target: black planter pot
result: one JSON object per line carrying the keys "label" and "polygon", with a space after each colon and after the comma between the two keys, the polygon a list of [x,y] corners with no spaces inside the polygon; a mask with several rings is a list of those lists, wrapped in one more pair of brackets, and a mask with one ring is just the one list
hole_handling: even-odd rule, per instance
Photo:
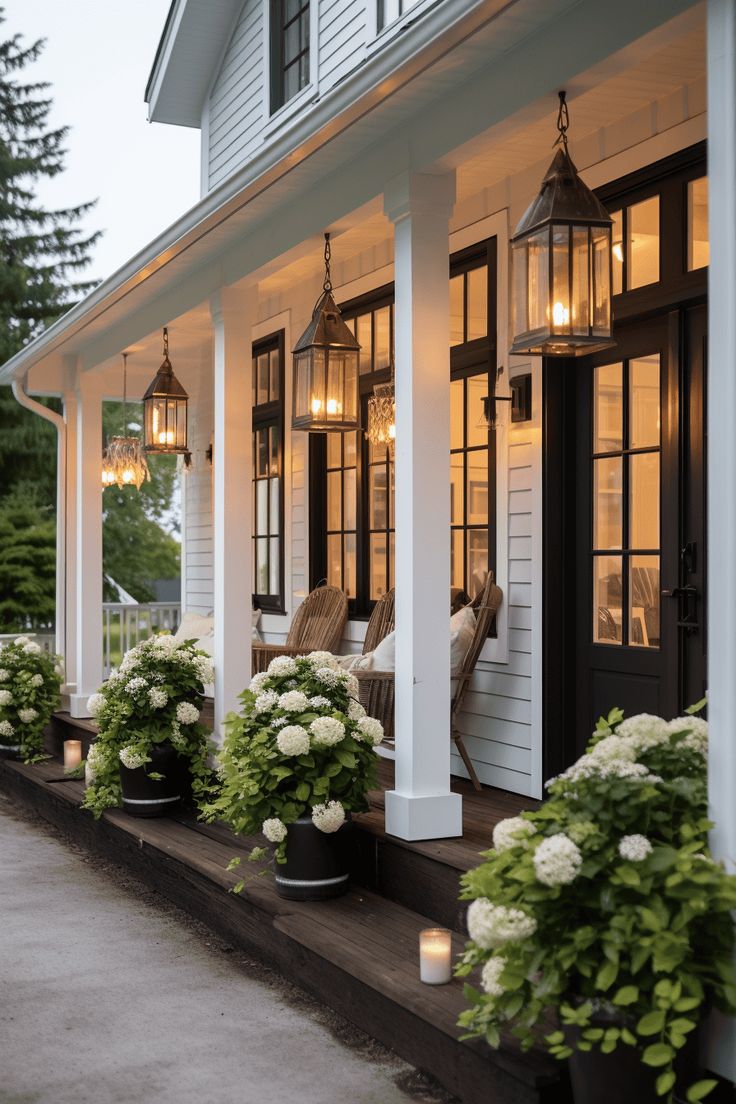
{"label": "black planter pot", "polygon": [[[656,1093],[656,1079],[662,1071],[642,1064],[639,1050],[620,1043],[611,1054],[603,1054],[597,1050],[586,1052],[575,1050],[569,1061],[569,1068],[574,1104],[650,1104],[661,1099]],[[683,1094],[686,1087],[698,1079],[698,1034],[697,1029],[690,1037],[687,1044],[679,1053],[675,1063],[675,1068]],[[592,1019],[593,1025],[607,1028],[620,1022],[611,1017],[597,1016]]]}
{"label": "black planter pot", "polygon": [[21,745],[0,745],[0,759],[11,759],[16,760],[21,757]]}
{"label": "black planter pot", "polygon": [[[171,744],[165,742],[153,747],[150,752],[151,762],[139,768],[131,769],[120,763],[120,774],[124,809],[129,815],[139,817],[154,817],[167,815],[178,807],[181,797],[178,754]],[[150,778],[149,772],[161,774],[163,778],[159,780]]]}
{"label": "black planter pot", "polygon": [[353,836],[349,814],[345,823],[336,833],[324,833],[317,829],[310,818],[304,817],[289,825],[286,846],[286,864],[277,865],[275,877],[277,893],[282,898],[305,901],[324,900],[342,895],[348,890]]}

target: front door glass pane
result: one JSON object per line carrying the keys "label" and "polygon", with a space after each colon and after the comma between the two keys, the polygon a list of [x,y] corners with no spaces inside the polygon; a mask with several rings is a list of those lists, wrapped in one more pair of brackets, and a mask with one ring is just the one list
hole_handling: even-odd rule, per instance
{"label": "front door glass pane", "polygon": [[659,506],[660,500],[659,455],[658,451],[631,455],[630,460],[630,547],[641,549],[656,549],[659,545]]}
{"label": "front door glass pane", "polygon": [[623,526],[622,461],[621,457],[607,457],[594,460],[594,550],[618,549],[622,547]]}
{"label": "front door glass pane", "polygon": [[634,555],[630,560],[629,603],[629,616],[631,628],[629,643],[633,646],[655,648],[660,646],[660,564],[658,556],[648,556]]}
{"label": "front door glass pane", "polygon": [[659,355],[635,359],[629,362],[630,383],[629,390],[629,448],[659,447],[660,439],[660,376]]}
{"label": "front door glass pane", "polygon": [[622,448],[623,434],[623,396],[622,363],[597,366],[594,371],[594,453],[606,453],[618,451]]}
{"label": "front door glass pane", "polygon": [[622,556],[604,556],[593,557],[594,570],[593,585],[594,594],[593,605],[593,638],[596,643],[611,644],[622,644]]}

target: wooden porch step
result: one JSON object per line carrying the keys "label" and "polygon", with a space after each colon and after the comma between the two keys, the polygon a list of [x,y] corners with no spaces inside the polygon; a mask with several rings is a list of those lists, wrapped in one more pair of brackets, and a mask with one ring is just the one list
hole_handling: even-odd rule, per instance
{"label": "wooden porch step", "polygon": [[496,1053],[477,1041],[460,1043],[455,1022],[464,1002],[460,982],[432,989],[418,981],[418,932],[432,921],[426,915],[360,887],[332,902],[298,903],[280,900],[270,876],[251,881],[240,898],[228,892],[240,876],[225,869],[233,854],[246,854],[256,840],[235,839],[221,826],[204,826],[182,819],[137,820],[116,809],[97,821],[81,810],[82,784],[65,780],[58,762],[32,766],[0,760],[0,786],[13,798],[47,819],[78,844],[128,867],[132,872],[230,942],[273,963],[282,973],[417,1067],[430,1073],[465,1104],[565,1104],[569,1097],[558,1066],[540,1052],[524,1053],[508,1038]]}

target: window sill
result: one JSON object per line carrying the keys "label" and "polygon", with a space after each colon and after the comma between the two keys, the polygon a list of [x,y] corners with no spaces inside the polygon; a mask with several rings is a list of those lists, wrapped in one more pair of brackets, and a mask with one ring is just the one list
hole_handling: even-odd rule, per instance
{"label": "window sill", "polygon": [[366,43],[366,53],[368,57],[381,50],[400,34],[409,29],[411,25],[431,9],[438,6],[443,0],[421,0],[405,13],[378,31],[372,41]]}
{"label": "window sill", "polygon": [[311,82],[309,84],[271,115],[262,132],[263,139],[267,140],[271,135],[283,127],[308,104],[318,99],[318,91],[315,83]]}

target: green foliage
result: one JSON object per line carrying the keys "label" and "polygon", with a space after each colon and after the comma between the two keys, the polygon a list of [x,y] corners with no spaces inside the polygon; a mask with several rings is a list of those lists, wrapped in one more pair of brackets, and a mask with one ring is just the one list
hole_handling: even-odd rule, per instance
{"label": "green foliage", "polygon": [[90,698],[88,707],[99,728],[99,735],[90,750],[86,763],[89,782],[83,805],[99,817],[105,809],[121,805],[120,765],[121,755],[129,762],[143,765],[150,760],[152,746],[168,742],[188,762],[194,799],[201,803],[209,796],[211,781],[208,756],[214,749],[207,730],[198,720],[202,708],[204,686],[212,682],[214,677],[211,658],[195,648],[193,641],[177,642],[170,636],[157,636],[149,639],[127,653],[118,671],[113,672],[97,694]]}
{"label": "green foliage", "polygon": [[[468,988],[470,1007],[459,1020],[470,1036],[484,1036],[494,1047],[507,1024],[526,1048],[532,1044],[535,1028],[551,1008],[557,1012],[563,1029],[545,1037],[549,1052],[563,1060],[576,1048],[611,1053],[620,1045],[636,1047],[644,1065],[657,1072],[656,1093],[671,1101],[676,1085],[675,1059],[711,1004],[732,1015],[736,1010],[736,975],[733,967],[736,878],[712,859],[708,847],[706,754],[707,724],[695,716],[668,722],[645,715],[624,720],[619,709],[600,721],[584,756],[549,785],[550,798],[539,810],[500,824],[494,832],[494,848],[463,880],[463,898],[474,900],[467,916],[471,938],[457,971],[463,977],[482,967],[483,991]],[[520,910],[525,928],[519,937],[498,923],[498,910]],[[701,1100],[715,1083],[700,1082],[689,1089],[687,1100]]]}
{"label": "green foliage", "polygon": [[250,688],[241,694],[242,712],[226,718],[226,736],[220,756],[221,794],[205,808],[205,819],[224,819],[237,834],[251,835],[267,824],[266,837],[276,845],[276,861],[285,862],[286,827],[297,819],[335,801],[336,820],[325,831],[332,831],[341,824],[340,811],[355,812],[368,809],[367,791],[377,784],[377,757],[373,746],[383,738],[381,723],[367,716],[358,702],[356,680],[341,669],[329,653],[317,652],[302,658],[280,656],[273,660],[267,673],[255,675]]}
{"label": "green foliage", "polygon": [[42,629],[54,624],[55,610],[55,576],[56,534],[54,517],[51,511],[23,498],[19,494],[0,499],[0,632],[12,632],[21,629]]}
{"label": "green foliage", "polygon": [[0,649],[0,746],[20,746],[20,753],[27,762],[43,757],[43,731],[53,712],[59,707],[61,679],[58,666],[58,657],[43,652],[38,644],[26,637],[22,637]]}

